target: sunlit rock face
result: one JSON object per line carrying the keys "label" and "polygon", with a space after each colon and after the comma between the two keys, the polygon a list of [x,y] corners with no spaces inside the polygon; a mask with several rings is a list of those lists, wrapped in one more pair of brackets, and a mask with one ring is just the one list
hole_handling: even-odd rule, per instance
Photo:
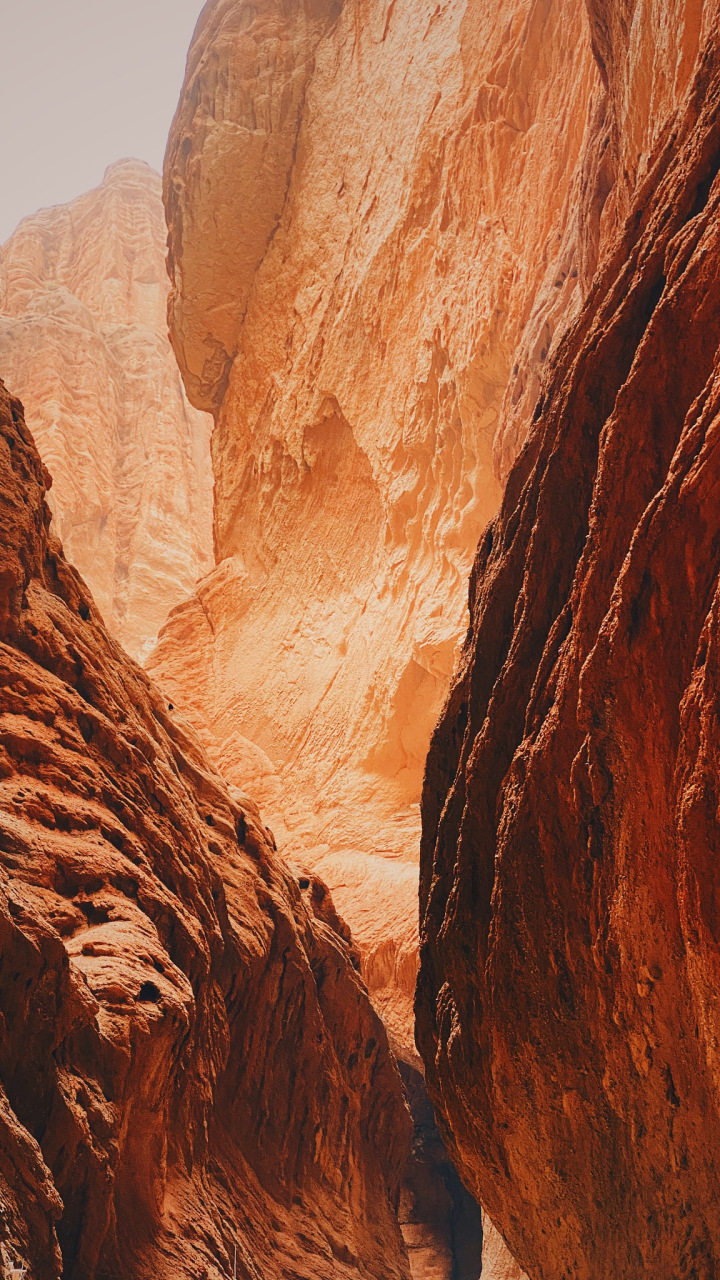
{"label": "sunlit rock face", "polygon": [[718,747],[720,604],[720,21],[717,3],[627,3],[591,0],[592,39],[607,90],[585,158],[586,227],[595,215],[597,269],[584,307],[551,356],[533,431],[510,473],[501,510],[479,544],[470,587],[471,625],[455,681],[432,742],[424,787],[421,869],[421,958],[416,1020],[429,1091],[461,1171],[533,1280],[676,1277],[712,1280],[720,1273],[720,1133],[718,967]]}
{"label": "sunlit rock face", "polygon": [[302,851],[332,887],[362,952],[365,976],[399,1050],[413,1060],[411,1001],[416,969],[418,805],[425,754],[466,626],[467,576],[479,534],[496,509],[501,491],[491,458],[505,390],[514,378],[528,418],[557,326],[581,300],[577,211],[583,179],[578,160],[601,94],[585,12],[574,0],[533,0],[531,4],[459,0],[440,6],[425,0],[264,0],[209,3],[199,23],[166,158],[165,197],[170,236],[171,336],[191,399],[214,414],[216,569],[172,616],[151,663],[156,678],[187,711],[225,775],[258,797],[284,849]]}
{"label": "sunlit rock face", "polygon": [[481,1269],[482,1280],[528,1280],[517,1263],[510,1254],[504,1241],[487,1214],[483,1212],[482,1219],[482,1233],[483,1239]]}
{"label": "sunlit rock face", "polygon": [[0,1137],[0,1256],[7,1271],[24,1265],[35,1280],[225,1280],[235,1272],[244,1280],[411,1280],[396,1212],[412,1129],[396,1064],[360,977],[347,930],[319,877],[293,873],[280,858],[253,802],[230,791],[208,761],[193,732],[107,632],[90,594],[54,537],[45,498],[46,475],[17,402],[0,383]]}
{"label": "sunlit rock face", "polygon": [[212,565],[212,473],[209,452],[211,418],[189,406],[168,341],[166,315],[168,284],[164,263],[166,235],[159,177],[146,164],[130,160],[110,166],[100,187],[64,206],[45,210],[24,220],[0,251],[0,375],[22,399],[42,457],[54,480],[50,501],[56,528],[67,554],[88,581],[108,626],[133,656],[143,657],[151,648],[169,611]]}

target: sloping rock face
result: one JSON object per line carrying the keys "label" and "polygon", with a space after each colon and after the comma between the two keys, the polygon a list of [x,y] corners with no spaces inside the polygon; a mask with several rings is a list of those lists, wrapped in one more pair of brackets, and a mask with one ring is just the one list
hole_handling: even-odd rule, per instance
{"label": "sloping rock face", "polygon": [[611,193],[597,225],[601,264],[583,312],[558,346],[527,445],[511,472],[501,511],[480,542],[470,586],[471,625],[458,674],[431,745],[423,800],[421,971],[417,997],[418,1035],[433,1099],[464,1176],[533,1280],[694,1276],[706,1280],[720,1273],[718,1034],[718,716],[720,617],[720,24],[717,4],[617,3],[590,3],[593,39],[607,87],[603,126]]}
{"label": "sloping rock face", "polygon": [[106,631],[90,595],[51,533],[45,473],[16,401],[0,386],[0,1195],[0,1251],[7,1267],[24,1262],[37,1280],[178,1277],[218,1279],[236,1272],[245,1280],[410,1280],[395,1210],[411,1132],[399,1076],[326,889],[316,877],[289,873],[252,803],[231,796],[188,729]]}
{"label": "sloping rock face", "polygon": [[518,1263],[512,1258],[502,1237],[487,1214],[483,1212],[482,1219],[482,1251],[481,1272],[482,1280],[527,1280]]}
{"label": "sloping rock face", "polygon": [[466,582],[479,534],[500,501],[491,448],[509,381],[515,385],[514,411],[533,400],[557,323],[580,303],[580,244],[575,215],[583,180],[579,159],[601,89],[584,9],[572,0],[543,0],[499,6],[486,0],[456,0],[441,6],[416,0],[217,1],[206,6],[195,37],[166,159],[165,198],[170,233],[171,335],[191,400],[214,413],[215,531],[218,567],[169,621],[152,661],[152,674],[186,710],[225,775],[258,797],[284,849],[302,853],[330,884],[363,954],[364,975],[400,1051],[413,1061],[412,1002],[417,956],[416,891],[421,777],[432,728],[443,702],[466,623]]}
{"label": "sloping rock face", "polygon": [[24,220],[0,251],[0,375],[23,401],[40,453],[55,480],[50,503],[64,550],[88,582],[108,627],[135,658],[147,654],[171,608],[192,590],[197,578],[212,567],[212,473],[209,448],[211,418],[189,406],[167,338],[166,312],[168,285],[164,262],[166,237],[159,176],[144,163],[130,160],[111,165],[101,186],[67,205],[45,210]]}

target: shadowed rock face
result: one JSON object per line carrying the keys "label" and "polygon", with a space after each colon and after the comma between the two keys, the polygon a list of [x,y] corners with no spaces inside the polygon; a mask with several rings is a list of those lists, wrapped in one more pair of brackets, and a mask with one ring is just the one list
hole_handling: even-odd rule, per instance
{"label": "shadowed rock face", "polygon": [[212,567],[212,474],[209,443],[211,419],[188,404],[168,340],[166,314],[169,287],[165,267],[166,237],[159,176],[143,162],[126,160],[110,166],[101,185],[66,205],[44,210],[24,220],[0,251],[0,376],[23,401],[33,435],[54,482],[49,505],[66,554],[88,582],[109,629],[136,659],[148,654],[170,609],[191,591],[197,578]]}
{"label": "shadowed rock face", "polygon": [[355,0],[217,1],[204,9],[190,52],[186,80],[169,141],[164,177],[170,248],[172,339],[192,402],[214,412],[216,568],[171,618],[152,660],[151,672],[187,712],[224,775],[257,796],[282,848],[310,861],[331,886],[363,955],[364,975],[400,1052],[413,1061],[412,1000],[417,964],[417,855],[422,771],[433,725],[442,706],[466,622],[466,583],[477,541],[501,497],[491,455],[506,390],[516,433],[524,429],[558,325],[581,301],[577,214],[583,177],[578,164],[600,87],[584,9],[573,0],[537,0],[500,6],[487,0]]}
{"label": "shadowed rock face", "polygon": [[[510,474],[501,511],[480,542],[470,585],[471,624],[457,676],[433,739],[424,788],[421,881],[421,969],[417,995],[418,1040],[427,1068],[428,1088],[459,1167],[533,1280],[690,1276],[710,1280],[720,1271],[718,1033],[718,722],[720,679],[720,54],[717,4],[675,6],[676,31],[695,34],[673,47],[679,80],[667,65],[666,5],[590,4],[594,41],[607,83],[605,126],[612,140],[613,205],[603,212],[605,249],[585,307],[555,353],[527,445]],[[652,144],[633,175],[613,167],[644,135]],[[628,118],[629,85],[641,106]]]}
{"label": "shadowed rock face", "polygon": [[38,1280],[179,1277],[217,1279],[232,1273],[234,1245],[242,1280],[410,1280],[395,1210],[412,1127],[384,1031],[354,967],[347,933],[318,877],[290,874],[252,802],[232,797],[182,720],[109,636],[88,591],[51,534],[45,473],[17,402],[0,386],[0,1142],[0,1249],[7,1266],[23,1261]]}

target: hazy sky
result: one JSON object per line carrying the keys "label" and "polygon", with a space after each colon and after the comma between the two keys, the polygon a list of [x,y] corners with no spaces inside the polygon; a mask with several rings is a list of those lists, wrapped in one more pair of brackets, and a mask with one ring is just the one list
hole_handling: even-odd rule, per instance
{"label": "hazy sky", "polygon": [[204,0],[0,0],[2,19],[2,69],[0,73],[0,244],[7,238],[22,217],[48,205],[67,202],[100,182],[107,164],[128,156],[144,159],[160,170],[168,131],[179,96],[188,46]]}

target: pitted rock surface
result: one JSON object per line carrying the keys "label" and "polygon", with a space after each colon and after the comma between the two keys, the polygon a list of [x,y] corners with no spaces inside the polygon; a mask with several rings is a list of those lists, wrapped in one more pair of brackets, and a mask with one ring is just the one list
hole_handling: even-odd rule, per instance
{"label": "pitted rock surface", "polygon": [[0,1152],[0,1247],[6,1267],[23,1262],[37,1280],[91,1280],[124,1275],[147,1279],[232,1276],[235,1246],[241,1280],[389,1280],[410,1280],[396,1213],[411,1128],[397,1068],[358,972],[348,933],[319,878],[289,871],[251,800],[233,798],[186,724],[106,631],[90,593],[53,536],[44,491],[48,479],[16,401],[0,386]]}

